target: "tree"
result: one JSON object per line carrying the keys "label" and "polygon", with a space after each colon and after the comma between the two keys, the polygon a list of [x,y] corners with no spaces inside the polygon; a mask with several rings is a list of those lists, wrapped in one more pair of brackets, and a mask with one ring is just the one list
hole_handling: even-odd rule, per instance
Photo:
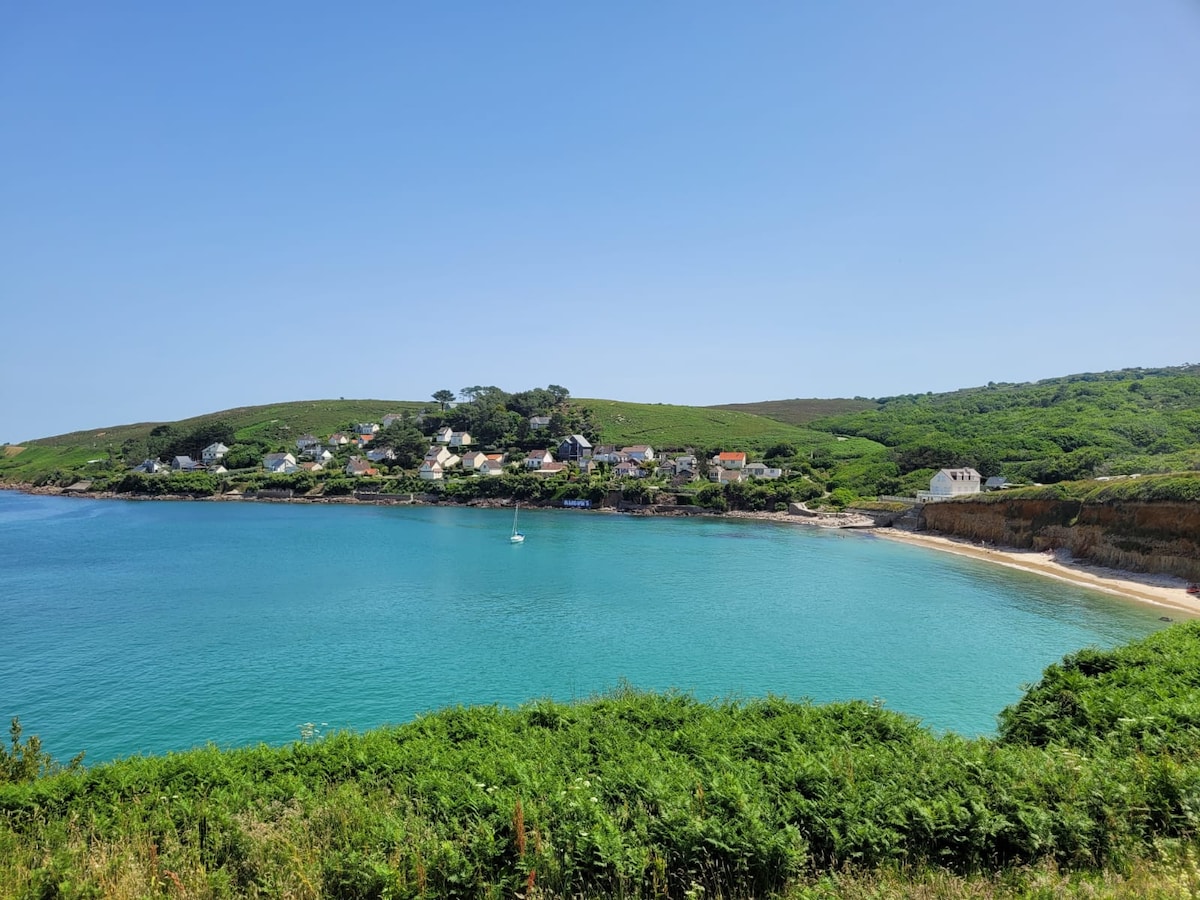
{"label": "tree", "polygon": [[441,410],[445,410],[451,402],[455,401],[455,396],[454,392],[447,389],[442,389],[432,394],[432,399],[438,402]]}

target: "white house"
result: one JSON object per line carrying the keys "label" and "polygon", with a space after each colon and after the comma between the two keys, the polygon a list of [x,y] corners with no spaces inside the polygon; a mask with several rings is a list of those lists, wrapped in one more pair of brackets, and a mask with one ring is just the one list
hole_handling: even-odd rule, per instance
{"label": "white house", "polygon": [[359,435],[373,435],[380,430],[380,426],[375,423],[359,423],[354,426],[355,433]]}
{"label": "white house", "polygon": [[311,434],[305,434],[297,438],[295,443],[298,450],[302,452],[309,450],[320,445],[319,439],[315,436]]}
{"label": "white house", "polygon": [[403,421],[403,414],[388,414],[383,417],[382,422],[383,428],[388,428],[394,423]]}
{"label": "white house", "polygon": [[646,445],[636,445],[634,446],[624,447],[620,452],[626,454],[627,458],[639,462],[650,461],[654,460],[654,452],[650,446]]}
{"label": "white house", "polygon": [[718,465],[710,468],[709,476],[710,480],[720,484],[739,482],[744,481],[744,470],[739,468],[726,468]]}
{"label": "white house", "polygon": [[299,463],[300,470],[312,473],[323,471],[324,467],[321,463],[313,461],[308,461]]}
{"label": "white house", "polygon": [[216,442],[209,445],[203,449],[201,454],[202,460],[205,465],[210,465],[220,459],[229,452],[229,447],[220,442]]}
{"label": "white house", "polygon": [[549,450],[535,450],[528,453],[525,458],[524,463],[526,469],[533,470],[539,469],[544,465],[554,462],[553,457]]}
{"label": "white house", "polygon": [[942,469],[931,478],[929,491],[918,492],[917,499],[924,502],[932,502],[980,492],[982,479],[979,473],[972,468]]}
{"label": "white house", "polygon": [[190,456],[176,456],[172,459],[171,468],[177,471],[194,471],[203,468],[201,464],[193,461]]}
{"label": "white house", "polygon": [[263,466],[268,472],[280,474],[287,474],[296,471],[298,467],[296,459],[291,453],[272,453],[266,455],[263,460]]}
{"label": "white house", "polygon": [[499,476],[503,474],[504,468],[504,463],[499,459],[495,459],[487,458],[478,470],[480,475],[485,476]]}
{"label": "white house", "polygon": [[469,432],[464,431],[462,432],[452,432],[450,438],[449,445],[453,447],[467,447],[473,442]]}
{"label": "white house", "polygon": [[435,442],[443,444],[448,444],[451,440],[454,433],[450,427],[446,426],[439,429],[435,433]]}
{"label": "white house", "polygon": [[743,468],[743,472],[748,476],[761,479],[779,479],[782,475],[782,470],[779,468],[770,467],[761,462],[747,463]]}
{"label": "white house", "polygon": [[150,459],[148,458],[139,465],[134,467],[133,471],[151,474],[157,473],[161,471],[166,467],[156,459]]}
{"label": "white house", "polygon": [[390,448],[371,449],[366,454],[368,461],[375,462],[391,461],[395,459],[395,452]]}
{"label": "white house", "polygon": [[422,464],[419,471],[420,478],[424,480],[442,480],[444,477],[444,470],[440,463],[426,459]]}
{"label": "white house", "polygon": [[550,416],[532,416],[528,419],[530,430],[538,430],[547,428],[550,426],[551,418]]}
{"label": "white house", "polygon": [[350,442],[349,436],[344,433],[339,432],[330,435],[329,442],[332,446],[344,446]]}
{"label": "white house", "polygon": [[541,475],[550,475],[559,474],[567,470],[567,464],[559,462],[544,463],[536,470],[536,474]]}

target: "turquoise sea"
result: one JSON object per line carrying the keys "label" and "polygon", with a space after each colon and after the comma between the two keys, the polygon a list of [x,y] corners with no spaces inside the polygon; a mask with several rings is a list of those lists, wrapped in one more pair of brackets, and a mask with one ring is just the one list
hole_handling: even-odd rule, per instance
{"label": "turquoise sea", "polygon": [[403,722],[422,712],[456,704],[517,704],[537,698],[580,699],[621,685],[686,691],[701,699],[776,695],[825,701],[860,697],[912,715],[934,728],[973,735],[993,732],[997,713],[1049,664],[1084,645],[1112,646],[1164,627],[1157,610],[1006,569],[859,533],[831,532],[793,524],[711,518],[660,519],[566,510],[521,510],[524,545],[510,545],[511,511],[464,508],[91,500],[0,492],[0,717],[17,717],[60,760],[86,749],[89,762],[213,743],[222,746],[295,741],[307,722],[319,732]]}

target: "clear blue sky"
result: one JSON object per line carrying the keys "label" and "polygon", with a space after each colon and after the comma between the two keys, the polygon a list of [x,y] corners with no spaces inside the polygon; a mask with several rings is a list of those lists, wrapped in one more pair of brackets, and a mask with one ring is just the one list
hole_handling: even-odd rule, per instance
{"label": "clear blue sky", "polygon": [[1187,0],[1016,0],[1004,3],[684,3],[113,3],[0,1],[0,439],[12,442],[83,428],[180,418],[240,405],[341,396],[423,400],[437,389],[489,383],[511,390],[561,383],[577,396],[699,405],[796,397],[879,396],[1107,369],[1200,362],[1200,4]]}

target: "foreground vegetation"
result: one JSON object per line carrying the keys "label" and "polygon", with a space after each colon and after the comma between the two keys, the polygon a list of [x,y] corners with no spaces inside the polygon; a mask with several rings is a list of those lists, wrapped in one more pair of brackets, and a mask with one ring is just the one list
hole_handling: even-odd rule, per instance
{"label": "foreground vegetation", "polygon": [[281,748],[207,749],[62,771],[27,761],[31,750],[14,736],[0,782],[0,895],[7,897],[453,897],[944,896],[1062,896],[1084,888],[1090,896],[1186,895],[1195,888],[1200,801],[1200,623],[1178,625],[1116,652],[1081,651],[1054,667],[1002,716],[998,738],[970,740],[932,733],[904,716],[859,701],[821,707],[774,698],[709,705],[684,696],[643,694],[628,690],[580,704],[534,703],[514,711],[488,707],[450,709],[369,734],[338,734]]}

